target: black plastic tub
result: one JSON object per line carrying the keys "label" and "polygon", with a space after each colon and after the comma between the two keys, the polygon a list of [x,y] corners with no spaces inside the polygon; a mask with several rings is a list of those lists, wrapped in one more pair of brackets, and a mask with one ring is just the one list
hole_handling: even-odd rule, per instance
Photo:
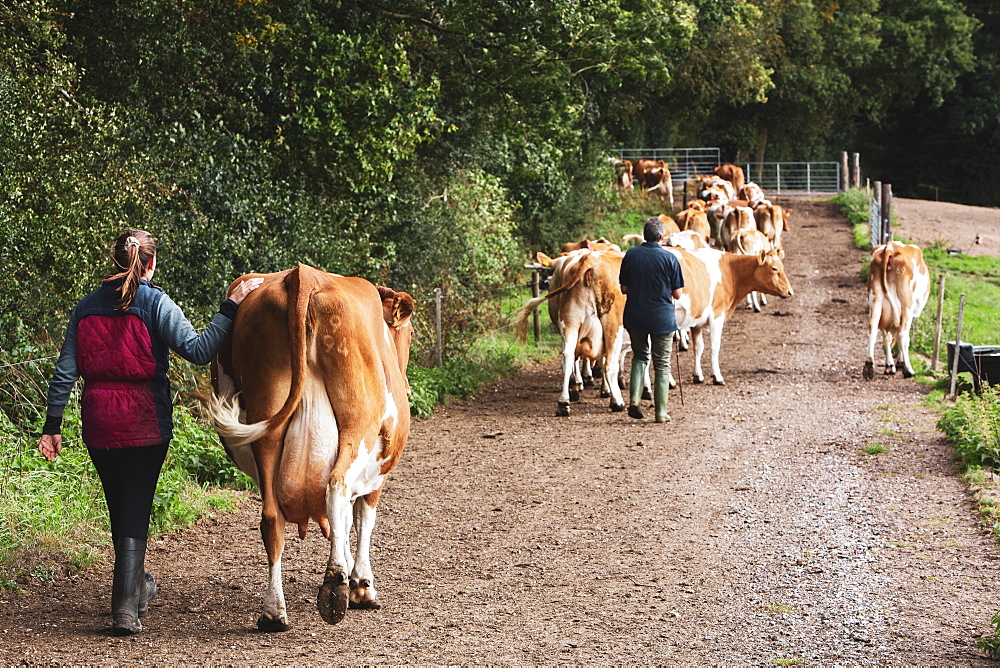
{"label": "black plastic tub", "polygon": [[[960,351],[958,363],[958,372],[967,372],[972,374],[976,391],[981,391],[982,382],[992,385],[1000,384],[1000,346],[975,346],[970,343],[962,342],[959,347]],[[954,356],[955,342],[950,340],[947,344],[948,358],[948,371],[952,370],[954,363]]]}

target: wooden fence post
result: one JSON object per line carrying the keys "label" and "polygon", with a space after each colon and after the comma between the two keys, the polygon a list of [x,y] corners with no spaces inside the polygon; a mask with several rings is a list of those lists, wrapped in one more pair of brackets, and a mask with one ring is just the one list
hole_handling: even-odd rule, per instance
{"label": "wooden fence post", "polygon": [[840,159],[840,185],[840,192],[846,192],[849,188],[848,156],[847,151],[842,151]]}
{"label": "wooden fence post", "polygon": [[859,153],[855,152],[852,156],[852,187],[855,189],[860,189],[861,185],[861,179],[860,158]]}
{"label": "wooden fence post", "polygon": [[869,239],[873,249],[881,244],[881,200],[882,194],[881,185],[881,181],[874,181],[872,189],[871,197],[874,201],[874,206],[869,213]]}
{"label": "wooden fence post", "polygon": [[931,371],[935,373],[940,351],[940,344],[943,326],[943,304],[944,300],[946,276],[942,273],[939,277],[939,283],[937,309],[936,316],[936,328],[932,355],[931,364]]}
{"label": "wooden fence post", "polygon": [[957,382],[957,376],[960,356],[961,334],[964,315],[965,295],[963,292],[960,296],[956,337],[951,374],[950,396],[953,400],[956,398]]}
{"label": "wooden fence post", "polygon": [[[541,334],[540,315],[539,309],[537,307],[533,312],[534,339],[536,346],[540,343]],[[532,297],[537,299],[540,295],[539,274],[539,269],[532,269]]]}
{"label": "wooden fence post", "polygon": [[436,366],[439,367],[443,366],[442,319],[442,291],[440,287],[434,288],[435,300],[435,321],[436,343]]}
{"label": "wooden fence post", "polygon": [[884,244],[892,240],[891,221],[891,205],[892,195],[891,184],[883,183],[881,190],[882,190],[880,211],[881,211],[881,243]]}

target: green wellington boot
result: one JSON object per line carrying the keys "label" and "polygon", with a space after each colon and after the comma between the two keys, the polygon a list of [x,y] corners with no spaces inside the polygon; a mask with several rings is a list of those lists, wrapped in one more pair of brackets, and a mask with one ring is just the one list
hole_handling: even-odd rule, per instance
{"label": "green wellington boot", "polygon": [[630,399],[628,410],[628,415],[635,419],[642,419],[644,417],[639,404],[645,383],[646,371],[648,363],[632,361],[629,389]]}
{"label": "green wellington boot", "polygon": [[655,422],[660,423],[669,422],[671,418],[668,411],[669,374],[665,373],[658,373],[654,381],[654,392]]}

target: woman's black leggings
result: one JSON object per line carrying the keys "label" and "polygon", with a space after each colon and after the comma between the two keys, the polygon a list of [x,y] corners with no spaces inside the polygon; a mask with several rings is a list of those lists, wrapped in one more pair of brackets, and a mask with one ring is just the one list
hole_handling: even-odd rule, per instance
{"label": "woman's black leggings", "polygon": [[101,480],[109,512],[113,541],[117,545],[119,538],[128,537],[146,541],[154,495],[158,479],[168,449],[169,441],[158,445],[107,449],[87,448]]}

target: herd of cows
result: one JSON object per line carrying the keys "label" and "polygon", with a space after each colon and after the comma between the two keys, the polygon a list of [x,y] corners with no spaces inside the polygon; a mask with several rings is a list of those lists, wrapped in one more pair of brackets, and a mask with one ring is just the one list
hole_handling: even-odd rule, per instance
{"label": "herd of cows", "polygon": [[[684,277],[684,295],[674,303],[681,344],[694,343],[694,382],[704,382],[702,359],[705,347],[704,338],[708,333],[713,382],[720,385],[725,383],[718,360],[725,323],[744,300],[759,312],[764,294],[790,298],[794,293],[784,269],[781,233],[787,230],[789,212],[770,202],[756,183],[746,183],[741,167],[722,164],[711,175],[700,178],[699,196],[673,218],[661,214],[666,233],[661,243],[678,258]],[[524,335],[530,313],[547,300],[551,321],[557,325],[562,337],[562,388],[557,404],[557,415],[567,416],[583,385],[591,381],[594,366],[602,369],[602,395],[610,397],[611,411],[622,411],[625,407],[620,388],[623,363],[631,345],[622,323],[626,296],[620,290],[618,276],[624,254],[620,246],[603,239],[567,243],[555,259],[538,253],[537,262],[552,269],[549,292],[526,303],[516,315],[517,330]],[[638,169],[657,170],[657,178],[670,178],[663,161],[623,161],[618,183],[623,188],[623,173],[641,182]],[[622,241],[641,240],[641,235],[627,235]]]}
{"label": "herd of cows", "polygon": [[[271,274],[249,274],[236,280],[263,277],[262,287],[248,295],[236,315],[233,332],[212,365],[213,394],[206,398],[206,410],[232,460],[259,485],[262,504],[261,530],[270,572],[258,629],[279,632],[290,627],[282,588],[282,558],[285,525],[296,524],[302,537],[313,520],[331,545],[317,604],[322,618],[332,625],[342,620],[349,608],[379,608],[370,552],[380,493],[408,438],[410,423],[407,376],[414,304],[411,296],[355,278],[339,276],[300,264],[296,268]],[[752,184],[737,184],[737,173],[722,168],[702,182],[701,197],[670,222],[680,225],[665,241],[682,266],[686,292],[675,305],[678,323],[695,340],[695,382],[702,382],[703,334],[709,333],[713,382],[725,384],[718,362],[724,325],[740,303],[754,293],[787,297],[794,295],[782,262],[781,231],[787,231],[788,213],[770,204]],[[617,282],[623,254],[619,246],[603,240],[571,243],[556,257],[537,256],[553,270],[547,295],[530,300],[517,315],[522,333],[530,313],[545,301],[562,335],[562,386],[557,413],[567,416],[587,373],[599,363],[612,412],[625,409],[619,372],[630,344],[622,324],[625,299]],[[909,327],[928,299],[930,279],[919,248],[892,242],[874,249],[869,277],[871,344],[864,377],[873,376],[875,339],[880,331],[886,336],[886,373],[896,372],[890,347],[898,339],[904,375],[913,374],[908,355]],[[759,233],[752,246],[749,236],[751,220]]]}

